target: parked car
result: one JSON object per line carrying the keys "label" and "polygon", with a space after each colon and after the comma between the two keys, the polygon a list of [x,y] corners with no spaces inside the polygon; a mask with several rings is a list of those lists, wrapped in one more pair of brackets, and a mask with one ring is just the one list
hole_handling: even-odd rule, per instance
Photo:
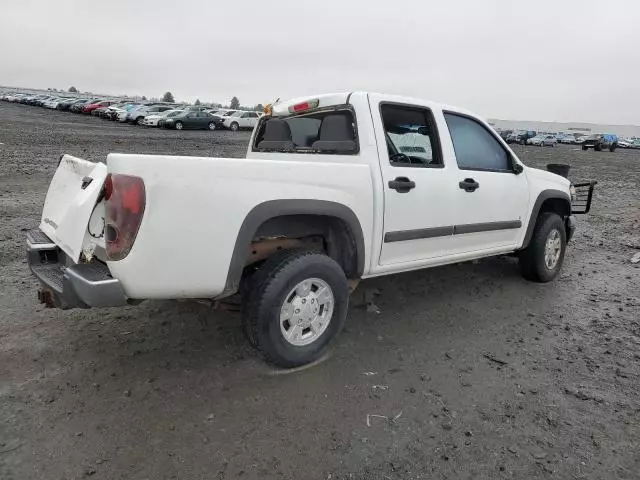
{"label": "parked car", "polygon": [[517,143],[523,145],[527,144],[527,140],[536,136],[536,131],[517,130],[508,135],[507,139],[507,143]]}
{"label": "parked car", "polygon": [[164,128],[169,128],[178,130],[189,129],[201,129],[216,130],[216,120],[213,115],[203,111],[184,111],[179,114],[163,119],[162,126]]}
{"label": "parked car", "polygon": [[168,118],[172,118],[178,116],[184,112],[184,110],[178,109],[170,109],[163,112],[158,113],[146,116],[142,122],[143,125],[153,127],[160,127],[159,122],[164,120]]}
{"label": "parked car", "polygon": [[639,139],[629,138],[625,138],[621,139],[618,139],[617,146],[620,148],[631,149],[635,149],[640,148],[640,141]]}
{"label": "parked car", "polygon": [[78,113],[82,113],[82,109],[86,106],[90,104],[94,103],[98,100],[94,99],[84,99],[84,100],[71,105],[69,109],[71,112]]}
{"label": "parked car", "polygon": [[61,111],[68,111],[72,105],[73,105],[80,102],[84,102],[84,100],[82,99],[75,98],[71,98],[61,102],[58,104],[57,109]]}
{"label": "parked car", "polygon": [[261,115],[261,113],[254,111],[237,111],[230,115],[222,117],[222,125],[227,128],[233,131],[237,131],[241,129],[253,129],[256,125]]}
{"label": "parked car", "polygon": [[[344,325],[348,311],[349,293],[360,279],[454,263],[494,255],[515,254],[525,279],[546,283],[558,276],[576,225],[575,215],[589,210],[572,203],[578,188],[562,175],[525,166],[485,121],[465,110],[410,98],[358,91],[276,103],[255,127],[244,159],[157,155],[109,154],[104,162],[94,163],[67,155],[62,157],[48,189],[39,228],[27,234],[27,259],[32,272],[42,285],[37,298],[46,305],[63,308],[134,305],[145,299],[198,298],[223,299],[237,293],[243,304],[243,325],[248,340],[270,362],[290,368],[317,360]],[[408,150],[388,137],[423,135],[426,148]],[[195,254],[190,249],[204,239],[209,243]],[[587,184],[589,204],[594,184]]]}
{"label": "parked car", "polygon": [[100,100],[102,101],[87,104],[82,107],[82,113],[89,114],[98,108],[107,107],[114,103],[113,101],[105,100]]}
{"label": "parked car", "polygon": [[612,153],[617,147],[617,136],[613,134],[593,134],[586,137],[582,142],[582,150],[586,150],[592,148],[596,151],[600,151],[604,149],[609,149]]}
{"label": "parked car", "polygon": [[143,120],[147,115],[151,115],[163,112],[169,110],[176,108],[174,105],[160,104],[162,105],[146,105],[140,106],[129,111],[127,116],[126,121],[139,125],[142,125]]}
{"label": "parked car", "polygon": [[550,146],[554,147],[557,142],[555,135],[546,134],[548,135],[538,135],[532,138],[527,141],[530,145],[539,146]]}

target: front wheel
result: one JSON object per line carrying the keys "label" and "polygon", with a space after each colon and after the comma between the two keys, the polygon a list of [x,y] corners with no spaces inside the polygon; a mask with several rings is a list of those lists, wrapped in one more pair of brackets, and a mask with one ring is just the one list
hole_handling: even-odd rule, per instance
{"label": "front wheel", "polygon": [[175,125],[175,129],[177,130],[181,130],[183,129],[183,125],[182,122],[176,122]]}
{"label": "front wheel", "polygon": [[323,354],[328,344],[342,328],[347,314],[349,294],[347,280],[342,269],[334,260],[323,254],[307,251],[295,250],[278,253],[269,258],[249,281],[250,285],[243,303],[243,320],[245,332],[251,344],[261,352],[267,361],[281,367],[290,368],[313,362]]}
{"label": "front wheel", "polygon": [[216,130],[216,126],[214,122],[210,122],[208,125],[208,129],[211,131],[212,131]]}
{"label": "front wheel", "polygon": [[538,217],[532,237],[528,246],[518,254],[522,274],[526,279],[543,283],[553,280],[558,273],[562,265],[566,248],[566,232],[563,220],[558,214],[550,212],[544,212]]}
{"label": "front wheel", "polygon": [[233,122],[232,124],[231,122],[230,129],[233,131],[238,131],[239,129],[239,124],[235,122]]}

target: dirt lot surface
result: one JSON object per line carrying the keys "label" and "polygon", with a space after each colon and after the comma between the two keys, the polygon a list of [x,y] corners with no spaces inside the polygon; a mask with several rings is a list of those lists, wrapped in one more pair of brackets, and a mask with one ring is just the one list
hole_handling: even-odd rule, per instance
{"label": "dirt lot surface", "polygon": [[[24,231],[36,226],[49,181],[62,152],[100,161],[110,152],[243,156],[248,134],[225,132],[180,132],[151,130],[26,106],[0,103],[0,480],[93,478],[100,479],[361,479],[640,478],[640,266],[629,261],[640,248],[640,151],[584,152],[573,146],[520,148],[516,151],[527,164],[541,167],[552,161],[571,163],[573,180],[598,179],[592,214],[582,218],[559,279],[547,285],[529,283],[521,278],[514,258],[496,258],[364,282],[353,297],[346,328],[323,363],[295,372],[276,371],[265,364],[245,343],[236,313],[220,313],[193,302],[148,302],[136,307],[89,311],[58,311],[44,308],[36,302],[37,287],[24,260]],[[363,307],[363,292],[375,292],[379,315]]]}

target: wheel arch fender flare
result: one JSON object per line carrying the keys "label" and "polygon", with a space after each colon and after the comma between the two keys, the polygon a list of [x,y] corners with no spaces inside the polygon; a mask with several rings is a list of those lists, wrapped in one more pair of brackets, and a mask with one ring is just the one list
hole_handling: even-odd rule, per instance
{"label": "wheel arch fender flare", "polygon": [[349,230],[354,240],[357,257],[357,273],[360,277],[364,272],[365,248],[364,236],[360,221],[352,209],[345,205],[337,202],[312,199],[284,199],[267,201],[257,205],[249,211],[242,223],[238,233],[230,262],[224,291],[218,298],[234,294],[238,289],[249,254],[248,247],[261,225],[273,218],[297,215],[313,215],[321,217],[332,217],[342,221]]}
{"label": "wheel arch fender flare", "polygon": [[[563,211],[557,213],[561,213],[563,217],[568,217],[571,213],[571,204],[570,197],[565,191],[554,189],[546,189],[539,194],[535,201],[529,218],[525,235],[521,249],[525,249],[529,244],[533,235],[534,229],[538,219],[541,210],[548,210],[547,208],[543,209],[546,201],[549,206],[559,201],[559,205],[562,205],[561,210]],[[553,207],[550,211],[556,211]]]}

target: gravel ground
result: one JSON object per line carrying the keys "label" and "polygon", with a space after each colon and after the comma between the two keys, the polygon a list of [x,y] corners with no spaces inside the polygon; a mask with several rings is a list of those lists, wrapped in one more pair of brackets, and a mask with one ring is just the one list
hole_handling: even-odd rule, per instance
{"label": "gravel ground", "polygon": [[[498,258],[365,281],[353,297],[346,328],[325,361],[308,369],[285,373],[271,369],[246,346],[236,313],[220,313],[195,302],[149,302],[120,309],[64,312],[44,308],[36,302],[37,287],[24,260],[24,231],[36,225],[49,181],[62,152],[100,161],[109,152],[243,156],[248,133],[159,131],[110,123],[94,118],[4,103],[0,105],[0,474],[1,480],[94,478],[101,479],[301,479],[640,478],[640,267],[629,260],[640,248],[640,151],[583,152],[575,147],[520,148],[516,151],[528,165],[543,166],[551,161],[570,163],[574,180],[598,179],[592,214],[581,218],[560,278],[548,285],[533,284],[521,279],[514,258]],[[363,307],[364,292],[374,293],[379,315]]]}

